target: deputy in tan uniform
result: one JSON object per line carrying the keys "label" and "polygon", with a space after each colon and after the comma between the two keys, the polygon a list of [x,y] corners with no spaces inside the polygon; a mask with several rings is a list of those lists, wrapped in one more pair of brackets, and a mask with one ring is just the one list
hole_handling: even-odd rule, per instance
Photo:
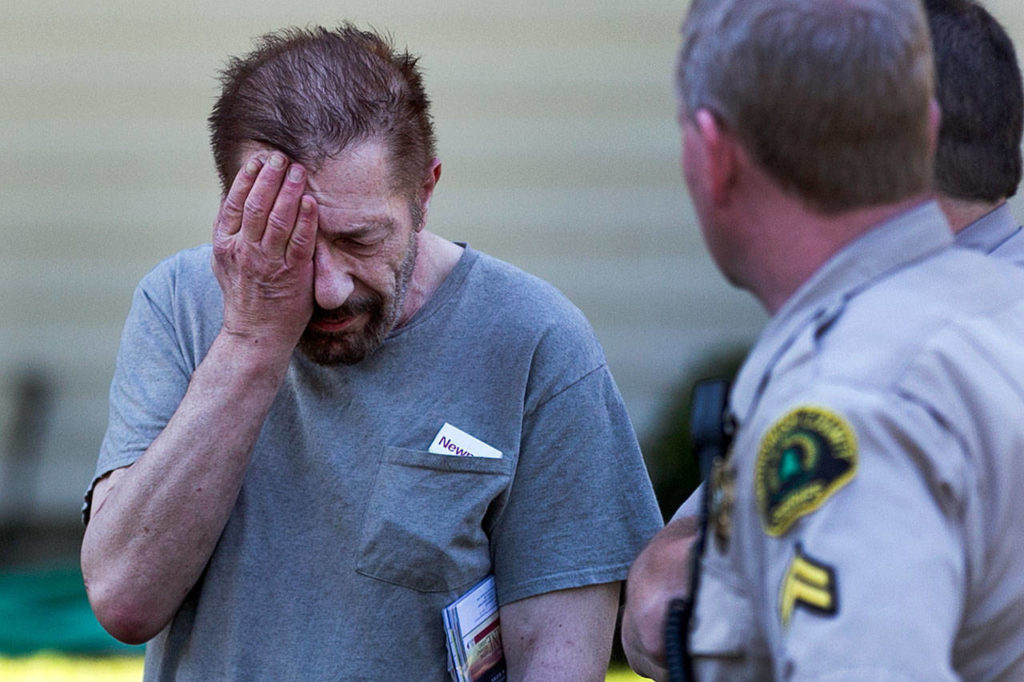
{"label": "deputy in tan uniform", "polygon": [[951,229],[929,191],[933,145],[939,118],[933,95],[928,30],[920,5],[902,0],[781,0],[698,2],[686,21],[678,73],[684,173],[710,252],[729,281],[753,293],[774,316],[740,372],[729,406],[738,427],[732,449],[711,474],[709,525],[690,644],[697,679],[956,680],[1024,680],[1024,495],[1024,419],[1024,273],[998,260],[952,247]]}
{"label": "deputy in tan uniform", "polygon": [[[998,21],[982,6],[972,0],[925,0],[932,40],[936,72],[936,94],[942,113],[934,173],[934,187],[937,199],[954,232],[957,245],[976,250],[1024,267],[1024,233],[1006,201],[1015,194],[1021,179],[1021,140],[1024,127],[1024,98],[1022,94],[1021,75],[1012,41]],[[622,643],[633,667],[642,674],[657,678],[664,677],[664,623],[668,601],[685,594],[688,584],[689,551],[697,533],[700,499],[699,490],[679,508],[671,522],[656,536],[635,562],[626,588],[629,595],[623,615]]]}

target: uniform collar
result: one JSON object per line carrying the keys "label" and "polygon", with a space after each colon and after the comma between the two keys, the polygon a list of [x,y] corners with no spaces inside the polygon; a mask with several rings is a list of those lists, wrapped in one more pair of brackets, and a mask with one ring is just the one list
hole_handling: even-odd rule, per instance
{"label": "uniform collar", "polygon": [[993,252],[1020,230],[1007,202],[1005,202],[998,207],[969,225],[955,236],[955,241],[957,245],[989,254]]}
{"label": "uniform collar", "polygon": [[741,368],[730,397],[730,413],[742,423],[748,420],[769,379],[772,369],[804,328],[811,324],[822,325],[836,318],[850,298],[887,275],[949,246],[953,242],[951,230],[937,203],[926,202],[875,226],[836,253],[806,281],[800,287],[771,318]]}

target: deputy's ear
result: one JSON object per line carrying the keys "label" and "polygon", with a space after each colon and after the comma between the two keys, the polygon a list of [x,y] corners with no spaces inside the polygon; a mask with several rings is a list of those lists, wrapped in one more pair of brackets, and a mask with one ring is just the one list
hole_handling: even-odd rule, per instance
{"label": "deputy's ear", "polygon": [[711,200],[718,206],[727,202],[736,182],[738,169],[737,146],[738,142],[710,111],[703,109],[697,111],[694,119],[696,129],[703,142],[708,185]]}

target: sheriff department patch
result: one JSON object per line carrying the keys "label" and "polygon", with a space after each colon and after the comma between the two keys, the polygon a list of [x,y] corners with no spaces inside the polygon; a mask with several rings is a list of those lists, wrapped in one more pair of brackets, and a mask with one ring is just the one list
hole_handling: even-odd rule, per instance
{"label": "sheriff department patch", "polygon": [[843,418],[825,409],[813,407],[800,407],[788,413],[772,426],[762,440],[757,459],[755,473],[755,492],[764,530],[769,536],[778,537],[786,533],[797,519],[819,508],[830,496],[853,478],[857,468],[857,445],[853,430]]}

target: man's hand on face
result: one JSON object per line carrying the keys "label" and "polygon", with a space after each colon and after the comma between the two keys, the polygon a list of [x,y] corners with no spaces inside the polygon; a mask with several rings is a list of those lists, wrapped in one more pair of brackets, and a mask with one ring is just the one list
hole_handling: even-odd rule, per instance
{"label": "man's hand on face", "polygon": [[253,342],[269,352],[293,349],[310,319],[313,308],[313,259],[317,226],[317,203],[306,193],[306,171],[301,165],[292,163],[279,151],[266,151],[250,155],[244,162],[222,203],[213,230],[213,269],[224,296],[223,331]]}

